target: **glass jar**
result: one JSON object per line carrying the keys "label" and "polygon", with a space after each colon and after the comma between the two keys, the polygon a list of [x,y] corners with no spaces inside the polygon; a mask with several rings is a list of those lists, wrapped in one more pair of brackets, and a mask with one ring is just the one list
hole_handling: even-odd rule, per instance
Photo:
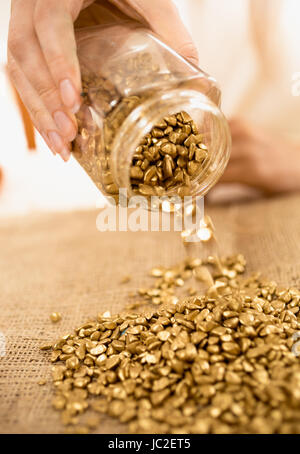
{"label": "glass jar", "polygon": [[[81,68],[83,84],[83,103],[77,115],[78,125],[78,134],[73,144],[73,154],[103,194],[119,201],[119,188],[126,189],[128,198],[138,194],[149,197],[152,195],[169,196],[179,195],[204,196],[218,180],[226,167],[230,155],[231,139],[227,122],[220,109],[220,91],[214,79],[186,60],[161,41],[151,32],[137,23],[130,21],[124,21],[111,25],[105,25],[79,29],[76,35],[79,60]],[[192,177],[187,177],[188,183],[181,181],[162,188],[155,176],[150,185],[133,185],[131,175],[131,169],[138,147],[146,147],[150,132],[156,126],[161,126],[163,119],[173,114],[177,115],[182,112],[193,120],[184,130],[190,130],[201,138],[199,147],[205,152],[205,156]],[[184,126],[183,117],[179,116],[177,130]],[[164,124],[164,129],[171,124]]]}

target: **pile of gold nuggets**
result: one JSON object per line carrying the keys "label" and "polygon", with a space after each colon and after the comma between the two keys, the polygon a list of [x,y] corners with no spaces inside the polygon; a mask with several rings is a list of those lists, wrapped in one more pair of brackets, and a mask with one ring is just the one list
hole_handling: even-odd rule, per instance
{"label": "pile of gold nuggets", "polygon": [[[53,407],[61,413],[61,418],[67,432],[85,433],[98,428],[103,415],[108,415],[127,425],[125,430],[134,433],[208,434],[271,433],[300,433],[300,367],[296,341],[299,329],[299,310],[300,292],[293,288],[279,288],[275,282],[266,282],[258,273],[250,277],[243,276],[246,263],[242,255],[227,258],[187,259],[173,268],[154,267],[150,274],[155,279],[152,288],[138,290],[139,308],[135,307],[135,313],[129,310],[119,315],[101,314],[60,339],[53,345],[44,345],[40,349],[51,350],[52,373],[55,392]],[[191,279],[204,282],[208,290],[200,296],[195,288],[190,286]],[[179,290],[187,295],[178,297]]]}

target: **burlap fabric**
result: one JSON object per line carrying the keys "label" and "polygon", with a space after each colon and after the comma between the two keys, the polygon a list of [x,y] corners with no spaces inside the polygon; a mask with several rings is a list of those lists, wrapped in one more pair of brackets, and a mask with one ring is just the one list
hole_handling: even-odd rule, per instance
{"label": "burlap fabric", "polygon": [[[50,379],[50,366],[46,353],[39,350],[41,344],[55,339],[100,312],[108,309],[115,313],[125,306],[129,292],[148,284],[147,271],[155,264],[172,264],[184,257],[184,251],[178,233],[99,233],[96,228],[96,212],[41,215],[1,221],[0,226],[0,331],[6,338],[6,355],[0,359],[0,433],[55,433],[63,431],[58,413],[51,409],[52,386]],[[260,270],[267,276],[284,284],[300,286],[300,195],[257,201],[252,203],[215,207],[208,209],[216,225],[220,244],[224,253],[242,252],[247,258],[249,271]],[[117,433],[125,429],[112,420],[106,418],[98,431],[105,433]],[[55,325],[50,322],[49,315],[53,311],[60,311],[63,316],[62,321]],[[132,282],[120,286],[119,281],[126,274],[133,274]],[[43,378],[47,379],[46,386],[40,386],[36,383]]]}

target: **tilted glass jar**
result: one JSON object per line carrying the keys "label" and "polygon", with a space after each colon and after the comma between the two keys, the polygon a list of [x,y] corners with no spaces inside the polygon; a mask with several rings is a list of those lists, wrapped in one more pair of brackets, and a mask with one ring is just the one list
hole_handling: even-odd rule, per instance
{"label": "tilted glass jar", "polygon": [[141,195],[181,195],[204,196],[218,180],[226,167],[230,155],[231,139],[227,122],[220,109],[220,91],[214,80],[194,65],[190,63],[161,41],[147,29],[131,21],[125,21],[117,24],[84,28],[77,31],[77,47],[83,82],[83,103],[77,116],[78,124],[78,134],[73,144],[73,154],[103,194],[118,199],[119,189],[126,188],[128,198],[139,193],[137,187],[133,188],[130,176],[130,171],[134,154],[146,135],[167,116],[184,112],[188,114],[196,125],[197,133],[201,133],[201,145],[208,152],[197,173],[190,180],[188,191],[179,190],[185,183],[172,185],[162,193],[162,188],[157,192],[157,184],[153,184],[146,192],[140,191]]}

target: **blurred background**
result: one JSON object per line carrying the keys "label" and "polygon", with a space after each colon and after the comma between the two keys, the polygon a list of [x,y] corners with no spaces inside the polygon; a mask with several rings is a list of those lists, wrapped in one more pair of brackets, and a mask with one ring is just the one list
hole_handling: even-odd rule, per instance
{"label": "blurred background", "polygon": [[[238,115],[276,132],[300,143],[300,99],[293,90],[293,77],[300,73],[300,0],[175,0],[183,20],[189,29],[199,50],[200,66],[219,81],[223,95],[223,111],[229,118]],[[17,215],[34,212],[95,208],[104,199],[88,177],[73,158],[66,165],[59,156],[54,157],[38,134],[35,135],[36,149],[28,150],[21,114],[16,101],[16,97],[6,77],[6,45],[10,6],[10,0],[1,0],[0,5],[0,121],[1,139],[0,162],[0,216]]]}

